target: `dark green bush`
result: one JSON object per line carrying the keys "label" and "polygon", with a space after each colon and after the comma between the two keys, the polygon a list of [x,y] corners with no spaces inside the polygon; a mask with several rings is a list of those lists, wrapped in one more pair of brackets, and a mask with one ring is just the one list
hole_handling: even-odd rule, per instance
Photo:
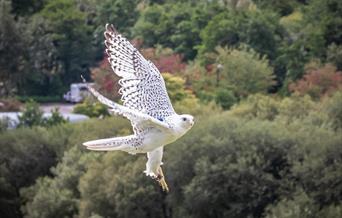
{"label": "dark green bush", "polygon": [[[237,119],[223,114],[198,123],[184,139],[177,142],[167,148],[165,164],[166,170],[166,177],[170,177],[172,191],[170,194],[171,202],[175,217],[263,217],[266,207],[275,203],[281,199],[293,196],[297,188],[305,189],[309,196],[313,196],[315,207],[324,207],[334,205],[339,199],[340,170],[341,162],[339,158],[341,152],[336,150],[342,140],[339,135],[330,130],[310,125],[296,124],[287,124],[280,121],[268,121]],[[333,164],[327,169],[323,168],[329,163]],[[316,161],[315,167],[309,166]],[[328,157],[335,153],[335,157]],[[328,199],[323,201],[318,199]]]}
{"label": "dark green bush", "polygon": [[215,100],[217,104],[221,106],[221,107],[226,110],[231,108],[230,107],[234,105],[237,101],[237,99],[231,91],[225,89],[221,89],[216,92]]}
{"label": "dark green bush", "polygon": [[58,96],[60,95],[56,96],[16,96],[16,99],[22,102],[27,102],[31,100],[33,100],[40,103],[44,103],[57,102],[61,102],[62,100],[62,96]]}
{"label": "dark green bush", "polygon": [[[81,143],[85,141],[100,138],[110,137],[114,135],[123,134],[125,135],[130,133],[128,126],[128,122],[122,119],[116,118],[101,120],[91,120],[77,124],[68,123],[60,125],[53,126],[49,128],[38,127],[28,128],[21,128],[5,132],[0,134],[0,213],[6,217],[6,214],[20,214],[21,201],[19,197],[19,189],[33,185],[38,177],[56,175],[55,171],[51,172],[50,168],[63,158],[64,153],[72,147],[77,145],[77,149],[83,151]],[[63,192],[58,192],[58,187],[44,193],[58,198],[59,193],[63,195]],[[47,186],[51,182],[43,181],[41,183],[37,182],[42,185]],[[26,194],[35,195],[35,192],[32,191]],[[61,176],[65,179],[65,173]],[[65,193],[68,199],[69,193]],[[71,186],[76,186],[73,182]],[[42,206],[40,209],[45,210]]]}

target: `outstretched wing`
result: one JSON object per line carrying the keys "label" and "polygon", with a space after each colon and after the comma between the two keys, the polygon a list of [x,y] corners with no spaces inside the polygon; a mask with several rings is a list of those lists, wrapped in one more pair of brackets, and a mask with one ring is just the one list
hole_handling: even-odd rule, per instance
{"label": "outstretched wing", "polygon": [[103,96],[92,87],[88,84],[86,83],[85,79],[81,76],[83,81],[86,85],[88,90],[103,104],[106,105],[111,108],[111,112],[117,115],[121,115],[125,117],[131,121],[133,128],[134,132],[137,133],[142,132],[145,128],[150,127],[154,127],[158,129],[165,130],[169,129],[169,128],[168,124],[157,119],[147,114],[142,113],[133,109],[131,109],[125,106],[120,105],[110,100]]}
{"label": "outstretched wing", "polygon": [[121,86],[120,93],[122,96],[123,105],[133,110],[139,111],[160,120],[164,120],[165,117],[175,114],[174,110],[166,90],[165,83],[160,73],[153,63],[146,60],[130,42],[116,31],[112,25],[106,24],[105,38],[106,52],[108,55],[108,59],[114,72],[119,76],[122,77],[119,82]]}

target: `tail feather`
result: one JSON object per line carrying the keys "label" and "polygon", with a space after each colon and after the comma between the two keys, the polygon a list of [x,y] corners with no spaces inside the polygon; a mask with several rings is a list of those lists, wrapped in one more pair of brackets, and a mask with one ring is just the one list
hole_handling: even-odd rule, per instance
{"label": "tail feather", "polygon": [[131,136],[119,137],[102,139],[89,141],[83,143],[83,145],[87,147],[87,149],[91,150],[104,151],[109,151],[118,150],[125,151],[131,153],[136,153],[136,152],[141,144],[141,140],[134,135],[129,135]]}

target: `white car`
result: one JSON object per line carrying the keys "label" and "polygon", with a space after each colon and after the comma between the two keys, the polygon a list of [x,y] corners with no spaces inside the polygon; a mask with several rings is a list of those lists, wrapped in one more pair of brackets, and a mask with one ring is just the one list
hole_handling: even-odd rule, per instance
{"label": "white car", "polygon": [[[87,84],[85,83],[74,83],[70,85],[70,91],[63,95],[63,97],[67,102],[76,103],[83,101],[85,97],[86,97],[90,94],[87,88]],[[93,85],[93,83],[88,83],[89,85]]]}

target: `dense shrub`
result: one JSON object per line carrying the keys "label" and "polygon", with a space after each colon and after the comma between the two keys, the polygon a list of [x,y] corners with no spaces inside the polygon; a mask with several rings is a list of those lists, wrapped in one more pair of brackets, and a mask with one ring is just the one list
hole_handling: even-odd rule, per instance
{"label": "dense shrub", "polygon": [[43,112],[39,107],[39,106],[35,101],[31,100],[29,100],[25,105],[22,115],[18,116],[19,122],[18,126],[20,127],[24,127],[41,126],[44,124],[43,113]]}
{"label": "dense shrub", "polygon": [[98,102],[93,102],[88,99],[86,99],[83,103],[77,104],[73,109],[73,113],[75,113],[84,114],[90,117],[98,117],[109,116],[109,114],[108,110],[106,106]]}
{"label": "dense shrub", "polygon": [[260,54],[267,56],[267,58],[273,60],[276,56],[277,52],[277,48],[279,45],[279,40],[282,36],[282,31],[278,21],[279,21],[279,17],[274,13],[270,11],[260,11],[252,8],[249,10],[236,11],[232,10],[226,10],[220,13],[216,13],[208,23],[201,31],[202,44],[199,46],[199,53],[201,54],[212,51],[218,46],[238,47],[241,44],[247,44]]}
{"label": "dense shrub", "polygon": [[231,87],[237,97],[246,97],[247,95],[259,92],[266,92],[274,83],[274,78],[272,68],[269,66],[267,58],[265,56],[261,56],[253,50],[242,47],[238,50],[239,49],[234,49],[220,48],[220,47],[216,49],[217,55],[216,63],[221,65],[223,67],[216,69],[219,71],[220,87]]}
{"label": "dense shrub", "polygon": [[21,115],[18,116],[19,122],[18,127],[25,127],[42,126],[49,127],[63,123],[67,122],[66,121],[60,114],[58,108],[53,109],[51,112],[51,117],[47,117],[47,118],[43,117],[43,112],[39,107],[39,106],[36,102],[31,99],[26,103],[23,111]]}
{"label": "dense shrub", "polygon": [[232,106],[237,102],[237,100],[233,93],[231,91],[223,89],[221,89],[217,91],[215,98],[216,103],[222,107],[222,108],[226,110],[230,108]]}
{"label": "dense shrub", "polygon": [[330,98],[326,98],[323,102],[323,112],[325,112],[328,116],[330,118],[330,122],[332,122],[334,127],[337,128],[342,128],[342,91],[338,91]]}
{"label": "dense shrub", "polygon": [[[0,210],[2,215],[6,217],[10,217],[17,213],[15,217],[20,216],[21,201],[19,197],[19,189],[33,185],[38,177],[56,175],[55,171],[50,171],[51,167],[56,165],[63,157],[65,152],[75,145],[80,145],[84,141],[99,138],[103,138],[121,134],[129,134],[128,122],[122,119],[115,119],[95,120],[91,120],[78,124],[74,124],[68,123],[51,127],[47,129],[41,127],[27,128],[22,128],[5,132],[0,134],[0,161],[1,165],[0,170]],[[69,198],[71,193],[65,191],[58,192],[59,187],[43,193],[60,199]],[[49,187],[50,181],[40,181],[36,181],[45,187]],[[30,197],[36,193],[32,191],[27,193]],[[41,198],[36,200],[43,202],[47,198]],[[76,150],[83,150],[78,146]],[[65,205],[58,208],[62,210]],[[50,202],[44,202],[46,206]],[[44,205],[40,209],[45,210]],[[65,157],[66,161],[71,159]],[[62,196],[58,197],[61,192]]]}
{"label": "dense shrub", "polygon": [[33,100],[40,103],[44,103],[59,102],[62,100],[62,95],[54,96],[39,96],[32,95],[28,96],[16,96],[16,99],[22,102],[27,102],[31,100]]}

